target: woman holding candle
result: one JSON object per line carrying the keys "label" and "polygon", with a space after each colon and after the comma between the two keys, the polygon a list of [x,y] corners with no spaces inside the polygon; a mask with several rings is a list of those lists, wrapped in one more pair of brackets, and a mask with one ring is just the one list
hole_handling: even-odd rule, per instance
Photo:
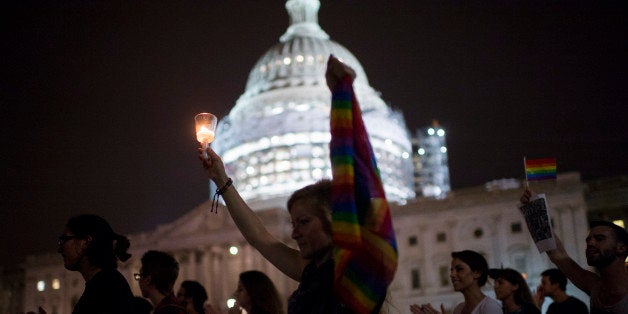
{"label": "woman holding candle", "polygon": [[[222,196],[235,223],[248,242],[254,247],[270,262],[290,278],[300,282],[299,288],[293,293],[288,302],[288,313],[300,313],[307,309],[313,309],[313,312],[345,313],[342,306],[333,295],[333,274],[334,264],[332,258],[333,245],[331,233],[331,181],[325,180],[305,187],[295,192],[288,201],[288,210],[290,214],[293,226],[292,237],[297,243],[299,250],[293,249],[270,234],[261,221],[241,197],[226,174],[222,160],[210,147],[200,151],[202,162],[209,176],[220,188]],[[207,152],[208,159],[202,158],[203,151]]]}
{"label": "woman holding candle", "polygon": [[[305,187],[293,193],[287,204],[293,227],[292,237],[297,243],[299,250],[293,249],[270,234],[258,217],[243,200],[227,175],[222,160],[210,147],[199,149],[199,157],[210,179],[219,187],[218,194],[222,196],[235,223],[248,242],[254,247],[269,261],[290,278],[300,282],[298,289],[292,294],[288,301],[288,313],[352,313],[333,294],[334,265],[332,255],[334,247],[331,231],[331,181],[325,180]],[[335,59],[328,68],[327,76],[328,84],[332,84],[346,75],[355,76],[353,71]]]}

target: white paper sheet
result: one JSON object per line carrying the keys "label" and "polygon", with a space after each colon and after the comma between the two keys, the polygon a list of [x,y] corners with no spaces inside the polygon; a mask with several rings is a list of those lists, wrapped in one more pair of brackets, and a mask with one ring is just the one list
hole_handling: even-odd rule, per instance
{"label": "white paper sheet", "polygon": [[544,194],[539,194],[528,203],[519,205],[519,209],[525,219],[530,233],[540,253],[547,252],[545,251],[556,249],[556,242],[553,236],[553,232],[546,198]]}

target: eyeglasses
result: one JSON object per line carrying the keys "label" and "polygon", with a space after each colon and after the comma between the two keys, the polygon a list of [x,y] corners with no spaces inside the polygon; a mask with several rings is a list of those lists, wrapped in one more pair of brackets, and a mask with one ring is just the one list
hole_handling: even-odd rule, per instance
{"label": "eyeglasses", "polygon": [[62,235],[58,237],[58,246],[62,246],[68,241],[75,238],[78,238],[78,236],[72,235]]}
{"label": "eyeglasses", "polygon": [[145,275],[145,274],[138,273],[134,273],[133,275],[135,280],[138,281],[146,276]]}

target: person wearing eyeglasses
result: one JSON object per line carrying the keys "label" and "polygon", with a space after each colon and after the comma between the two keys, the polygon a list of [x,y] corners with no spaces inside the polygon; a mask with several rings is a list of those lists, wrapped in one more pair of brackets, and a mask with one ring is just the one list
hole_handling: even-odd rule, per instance
{"label": "person wearing eyeglasses", "polygon": [[138,281],[142,296],[149,299],[154,306],[154,310],[153,314],[186,314],[187,312],[185,307],[176,297],[174,293],[174,285],[178,277],[179,269],[179,264],[172,255],[162,251],[149,250],[142,256],[140,273],[134,274],[134,279]]}
{"label": "person wearing eyeglasses", "polygon": [[107,221],[100,216],[87,214],[69,218],[62,235],[58,239],[58,252],[62,256],[65,268],[71,271],[79,271],[85,280],[85,289],[73,309],[73,314],[101,314],[128,313],[130,309],[130,303],[133,297],[129,284],[124,277],[117,269],[117,261],[127,261],[131,255],[127,253],[130,243],[126,237],[115,233]]}

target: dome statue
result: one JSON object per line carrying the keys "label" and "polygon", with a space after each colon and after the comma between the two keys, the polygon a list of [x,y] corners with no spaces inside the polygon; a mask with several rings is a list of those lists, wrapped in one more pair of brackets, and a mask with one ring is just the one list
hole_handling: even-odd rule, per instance
{"label": "dome statue", "polygon": [[290,18],[290,26],[277,44],[270,48],[256,63],[249,75],[245,90],[228,115],[219,122],[217,131],[220,135],[211,146],[222,156],[228,172],[243,197],[256,211],[273,206],[285,206],[285,199],[295,190],[324,178],[331,178],[331,165],[329,157],[331,94],[325,82],[326,61],[331,53],[352,67],[357,75],[354,85],[356,96],[360,104],[364,120],[377,160],[387,197],[391,201],[403,203],[414,196],[410,137],[401,112],[391,110],[370,85],[363,68],[355,56],[343,46],[329,39],[329,35],[319,27],[317,14],[320,4],[319,0],[287,0],[286,5]]}

